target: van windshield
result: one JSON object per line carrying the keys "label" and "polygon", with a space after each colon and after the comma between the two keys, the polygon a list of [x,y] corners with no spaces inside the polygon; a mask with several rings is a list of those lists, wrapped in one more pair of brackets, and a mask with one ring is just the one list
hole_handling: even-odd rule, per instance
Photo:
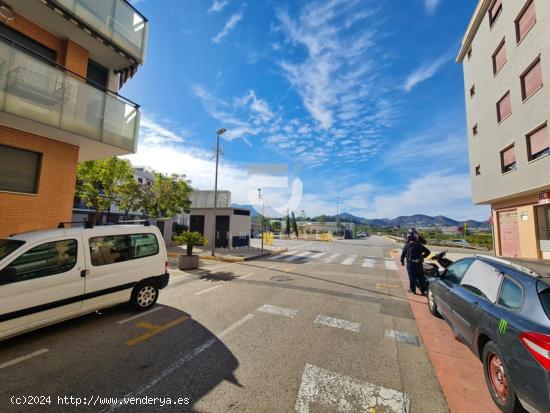
{"label": "van windshield", "polygon": [[16,240],[4,239],[0,239],[0,260],[4,259],[7,256],[17,249],[25,243],[25,241]]}

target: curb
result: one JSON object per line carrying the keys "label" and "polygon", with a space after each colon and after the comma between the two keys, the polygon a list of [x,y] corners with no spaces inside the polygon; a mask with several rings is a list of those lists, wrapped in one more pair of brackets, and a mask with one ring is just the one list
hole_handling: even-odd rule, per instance
{"label": "curb", "polygon": [[[201,260],[217,261],[234,263],[247,261],[268,256],[273,256],[278,255],[288,250],[289,249],[285,248],[280,250],[274,251],[267,251],[263,253],[252,256],[246,257],[228,257],[220,256],[202,255],[198,255]],[[172,258],[176,258],[180,255],[183,255],[183,253],[172,252],[168,252],[167,255]]]}

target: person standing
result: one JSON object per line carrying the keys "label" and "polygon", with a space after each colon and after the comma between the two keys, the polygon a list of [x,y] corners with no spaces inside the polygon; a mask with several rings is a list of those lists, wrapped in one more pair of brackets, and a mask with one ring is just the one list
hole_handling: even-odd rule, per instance
{"label": "person standing", "polygon": [[425,282],[422,264],[425,258],[431,254],[431,253],[416,236],[412,235],[413,236],[408,236],[407,241],[403,249],[401,256],[401,264],[405,266],[405,257],[407,261],[407,269],[409,280],[409,288],[408,292],[411,293],[416,294],[416,283],[420,287],[421,293],[424,296],[426,292]]}

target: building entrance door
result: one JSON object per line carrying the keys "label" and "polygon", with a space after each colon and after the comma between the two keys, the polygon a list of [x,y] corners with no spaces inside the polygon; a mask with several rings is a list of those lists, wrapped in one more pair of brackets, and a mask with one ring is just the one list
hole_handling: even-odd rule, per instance
{"label": "building entrance door", "polygon": [[227,248],[229,245],[229,216],[216,216],[216,239],[215,248]]}
{"label": "building entrance door", "polygon": [[498,217],[501,255],[508,257],[519,257],[520,253],[519,233],[517,213],[516,209],[511,211],[499,212]]}
{"label": "building entrance door", "polygon": [[205,235],[204,230],[205,216],[203,215],[193,215],[190,217],[190,221],[189,230],[192,232],[198,232],[203,236]]}
{"label": "building entrance door", "polygon": [[536,207],[537,215],[538,236],[541,254],[541,257],[545,259],[550,259],[550,205],[544,205]]}

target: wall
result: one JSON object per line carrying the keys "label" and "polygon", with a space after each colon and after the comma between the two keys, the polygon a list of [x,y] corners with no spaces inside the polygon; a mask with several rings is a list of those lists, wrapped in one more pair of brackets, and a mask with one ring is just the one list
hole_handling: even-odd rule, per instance
{"label": "wall", "polygon": [[[527,144],[525,135],[544,122],[550,119],[550,44],[547,40],[550,36],[550,2],[546,0],[535,0],[537,22],[523,40],[517,45],[514,21],[527,1],[504,1],[502,12],[491,29],[486,13],[472,43],[472,58],[465,57],[463,62],[467,113],[467,126],[473,199],[474,203],[492,203],[496,200],[527,190],[535,190],[550,183],[550,156],[544,157],[529,163],[527,153]],[[524,102],[522,102],[520,76],[540,53],[544,86]],[[514,142],[516,148],[517,170],[502,175],[500,152]],[[512,102],[512,115],[497,125],[496,103],[508,90],[510,90]],[[507,62],[497,74],[493,74],[492,55],[504,38],[506,42]],[[470,97],[469,89],[475,84],[476,96]],[[481,175],[475,176],[475,165],[481,165]],[[473,137],[472,126],[478,125],[478,135]]]}
{"label": "wall", "polygon": [[38,188],[38,194],[23,194],[0,192],[0,238],[13,233],[50,228],[55,228],[60,221],[71,221],[73,200],[76,180],[76,171],[78,156],[78,147],[45,138],[2,126],[0,126],[0,144],[34,151],[42,153],[42,161]]}

